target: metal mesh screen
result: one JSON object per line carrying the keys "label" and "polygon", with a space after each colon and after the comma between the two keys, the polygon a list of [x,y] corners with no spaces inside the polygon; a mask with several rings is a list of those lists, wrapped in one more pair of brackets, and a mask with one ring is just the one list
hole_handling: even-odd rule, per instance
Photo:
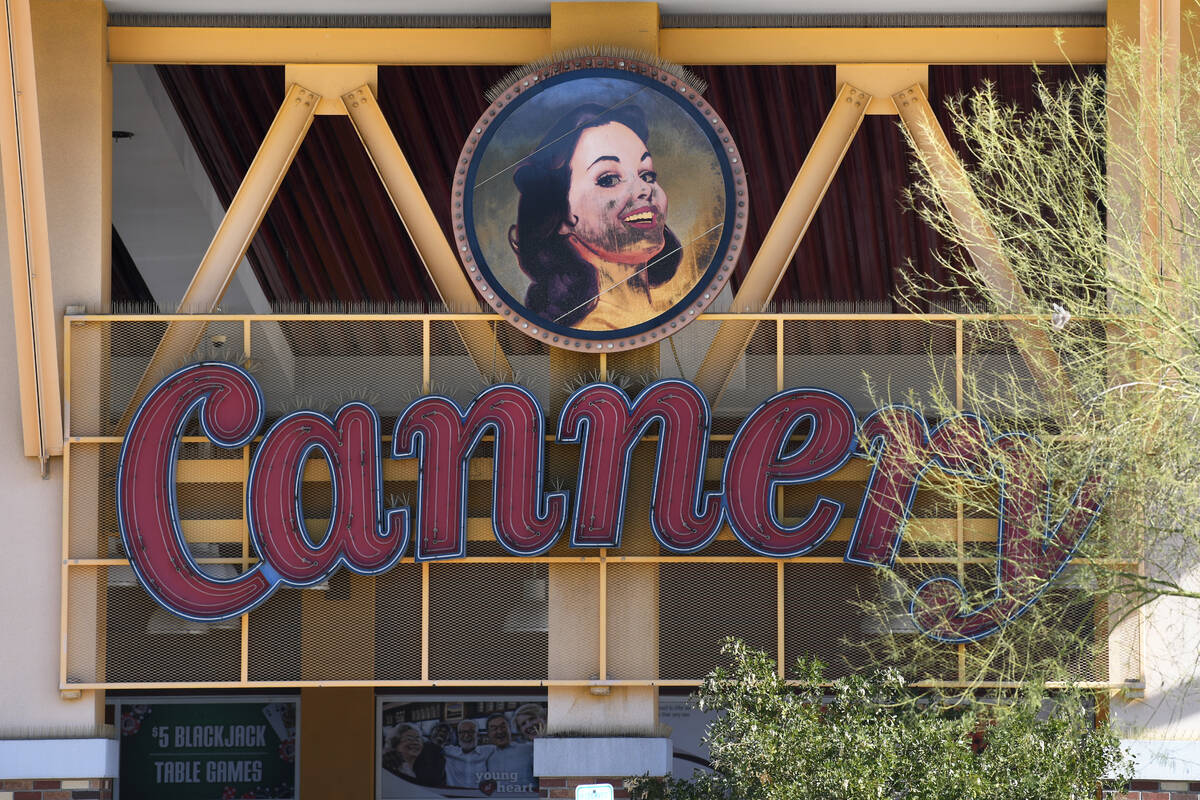
{"label": "metal mesh screen", "polygon": [[449,563],[430,565],[429,625],[430,633],[429,676],[431,680],[460,680],[545,679],[548,672],[549,613],[550,578],[546,564],[457,564]]}
{"label": "metal mesh screen", "polygon": [[407,403],[422,393],[422,323],[418,320],[380,320],[328,319],[317,323],[311,320],[294,318],[275,321],[257,320],[251,323],[252,371],[262,388],[267,401],[267,415],[269,420],[298,409],[317,409],[330,413],[347,401],[364,401],[376,408],[389,434],[391,423]]}
{"label": "metal mesh screen", "polygon": [[869,646],[883,633],[870,614],[864,613],[860,603],[873,600],[876,587],[872,568],[859,565],[823,564],[788,564],[784,566],[785,621],[784,632],[785,665],[791,666],[798,658],[816,658],[827,665],[826,675],[830,677],[843,676],[880,663],[880,653]]}
{"label": "metal mesh screen", "polygon": [[955,322],[908,317],[894,318],[877,316],[860,319],[820,318],[785,320],[782,326],[784,349],[783,375],[785,386],[814,386],[838,392],[861,416],[880,406],[893,403],[928,404],[935,389],[953,395],[955,373]]}
{"label": "metal mesh screen", "polygon": [[237,681],[239,674],[241,623],[237,620],[207,624],[187,622],[160,608],[136,582],[131,569],[125,566],[71,566],[67,583],[68,608],[66,682],[114,684],[144,683],[150,675],[155,682],[195,683]]}
{"label": "metal mesh screen", "polygon": [[114,486],[117,460],[120,448],[119,444],[74,444],[71,454],[71,462],[74,468],[68,488],[68,502],[67,507],[69,536],[67,557],[74,559],[116,558],[123,556],[117,527]]}
{"label": "metal mesh screen", "polygon": [[772,652],[777,650],[777,566],[773,564],[689,563],[665,563],[659,567],[659,674],[665,680],[700,679],[721,662],[720,647],[726,637],[740,637],[748,646]]}
{"label": "metal mesh screen", "polygon": [[1014,408],[1011,401],[1013,397],[1037,397],[1036,383],[1019,351],[1012,343],[1003,321],[981,319],[964,321],[962,362],[964,401],[965,406],[990,419],[1009,421],[1019,417],[1026,419],[1039,417],[1041,410],[1036,408]]}
{"label": "metal mesh screen", "polygon": [[[837,676],[895,660],[889,643],[913,635],[899,598],[874,569],[842,562],[870,465],[858,458],[818,484],[785,487],[777,505],[784,522],[802,520],[819,495],[844,503],[843,518],[831,537],[808,556],[781,562],[754,555],[725,528],[708,548],[692,556],[671,555],[651,534],[648,513],[657,446],[653,434],[634,448],[621,548],[605,551],[571,549],[564,539],[537,559],[511,557],[492,537],[491,438],[483,439],[469,464],[467,557],[461,561],[414,565],[410,556],[383,575],[365,577],[342,571],[311,589],[281,589],[242,619],[207,625],[185,622],[159,608],[136,581],[121,546],[115,511],[116,464],[136,385],[196,359],[227,359],[244,365],[263,387],[269,420],[301,407],[331,413],[351,399],[368,402],[380,412],[386,455],[395,419],[415,397],[440,393],[464,406],[496,380],[504,360],[546,410],[548,435],[567,396],[584,383],[610,379],[632,395],[657,377],[694,378],[726,314],[702,318],[666,343],[609,357],[551,350],[490,315],[184,317],[200,342],[186,359],[160,363],[153,356],[169,321],[162,317],[82,317],[69,324],[69,420],[63,681],[72,685],[123,686],[266,686],[338,681],[400,685],[616,681],[696,683],[717,663],[723,637],[735,635],[789,663],[801,656],[821,658]],[[937,393],[1006,422],[1011,414],[997,404],[997,380],[1031,381],[1018,355],[981,331],[1000,322],[968,318],[788,314],[733,319],[753,332],[714,411],[706,489],[719,490],[725,453],[737,425],[764,400],[784,387],[817,386],[843,394],[860,415],[888,402],[921,401]],[[199,564],[215,576],[232,576],[256,563],[244,519],[245,478],[256,443],[232,451],[213,446],[192,423],[180,448],[176,491],[184,535]],[[1116,683],[1139,673],[1137,617],[1094,601],[1074,602],[1066,584],[1043,637],[1015,640],[987,674],[998,681],[1069,633],[1074,646],[1061,657],[1079,680]],[[933,575],[957,575],[984,592],[996,559],[995,517],[945,503],[936,491],[921,489],[896,567],[908,588]],[[304,474],[302,493],[307,527],[318,537],[330,516],[330,476],[322,461]],[[915,666],[930,679],[961,681],[971,663],[972,648],[941,645]],[[546,443],[546,489],[575,489],[579,446]],[[416,498],[416,463],[384,460],[384,495],[390,505],[410,505]],[[466,350],[464,334],[496,341],[492,360]]]}

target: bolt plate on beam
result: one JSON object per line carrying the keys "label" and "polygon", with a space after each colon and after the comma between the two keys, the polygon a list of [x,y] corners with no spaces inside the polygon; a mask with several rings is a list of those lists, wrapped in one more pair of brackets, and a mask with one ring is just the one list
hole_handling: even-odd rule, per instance
{"label": "bolt plate on beam", "polygon": [[299,84],[322,96],[315,113],[319,115],[345,115],[346,110],[339,98],[365,84],[369,85],[373,93],[378,94],[377,65],[371,64],[288,64],[285,68],[285,86]]}
{"label": "bolt plate on beam", "polygon": [[872,96],[866,111],[867,115],[894,115],[898,113],[891,96],[915,84],[919,83],[926,92],[928,91],[928,64],[837,64],[836,69],[836,84],[839,89],[843,84],[848,83]]}

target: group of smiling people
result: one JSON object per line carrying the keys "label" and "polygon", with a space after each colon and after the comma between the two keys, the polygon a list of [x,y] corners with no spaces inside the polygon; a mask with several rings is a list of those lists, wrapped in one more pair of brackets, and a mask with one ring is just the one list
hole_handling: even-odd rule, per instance
{"label": "group of smiling people", "polygon": [[481,744],[479,725],[474,719],[462,719],[453,730],[448,723],[439,723],[431,729],[427,738],[414,724],[402,723],[387,732],[382,760],[384,770],[422,786],[479,789],[490,795],[493,791],[510,792],[536,789],[536,782],[532,773],[533,753],[532,740],[545,730],[545,711],[539,704],[527,703],[513,712],[512,721],[503,713],[494,713],[487,718],[485,725],[486,742]]}

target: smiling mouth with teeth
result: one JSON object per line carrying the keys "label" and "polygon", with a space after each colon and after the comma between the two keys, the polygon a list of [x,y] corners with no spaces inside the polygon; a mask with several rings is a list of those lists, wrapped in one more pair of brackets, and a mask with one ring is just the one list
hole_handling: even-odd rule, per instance
{"label": "smiling mouth with teeth", "polygon": [[648,211],[631,214],[622,220],[627,223],[652,223],[654,220],[654,214]]}

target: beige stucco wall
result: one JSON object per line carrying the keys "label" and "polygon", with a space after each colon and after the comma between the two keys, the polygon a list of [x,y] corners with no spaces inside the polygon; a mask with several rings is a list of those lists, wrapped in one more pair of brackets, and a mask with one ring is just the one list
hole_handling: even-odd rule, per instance
{"label": "beige stucco wall", "polygon": [[[76,700],[62,700],[59,691],[60,588],[63,472],[61,459],[53,459],[48,479],[42,480],[37,460],[23,457],[10,282],[3,279],[0,283],[0,311],[6,319],[0,326],[0,373],[8,377],[0,387],[0,501],[4,523],[0,528],[4,556],[0,560],[0,642],[0,731],[13,731],[36,737],[95,725],[98,698],[91,692]],[[96,306],[107,300],[110,256],[111,78],[105,51],[105,10],[100,0],[33,0],[32,5],[54,296],[60,331],[63,307],[77,303]],[[0,271],[8,276],[7,264]]]}
{"label": "beige stucco wall", "polygon": [[[1164,597],[1139,610],[1136,669],[1123,669],[1123,675],[1144,680],[1144,690],[1136,688],[1114,697],[1111,706],[1112,718],[1125,740],[1141,740],[1142,757],[1170,749],[1167,742],[1186,743],[1183,760],[1169,764],[1151,765],[1143,757],[1136,776],[1146,778],[1200,778],[1200,600]],[[1110,32],[1152,47],[1160,36],[1169,41],[1176,36],[1184,54],[1195,55],[1197,29],[1183,22],[1184,34],[1180,35],[1180,10],[1189,15],[1197,9],[1194,0],[1156,4],[1140,0],[1108,0],[1107,13]],[[1147,572],[1153,577],[1177,582],[1184,591],[1200,592],[1199,551],[1182,541],[1158,542],[1159,551],[1146,553]],[[1114,119],[1111,135],[1119,137],[1131,135],[1125,123]]]}

